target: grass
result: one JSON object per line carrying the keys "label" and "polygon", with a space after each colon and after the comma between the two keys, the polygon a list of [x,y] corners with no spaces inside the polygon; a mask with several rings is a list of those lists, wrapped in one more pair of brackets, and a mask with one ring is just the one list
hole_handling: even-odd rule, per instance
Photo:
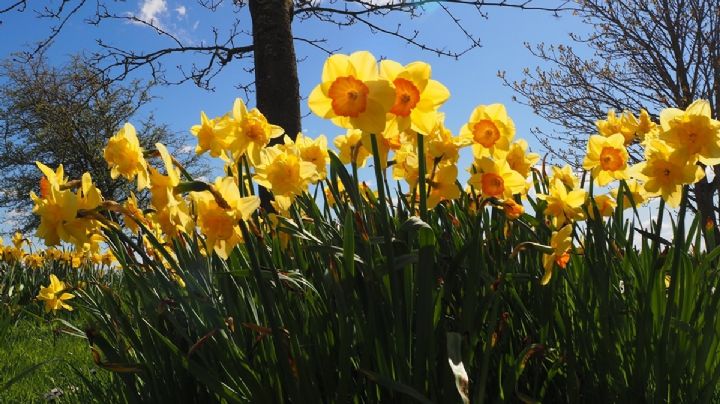
{"label": "grass", "polygon": [[[48,323],[32,318],[26,317],[17,321],[15,325],[6,330],[0,349],[0,403],[25,403],[46,402],[54,389],[62,391],[56,402],[94,402],[93,396],[86,385],[86,381],[91,381],[99,387],[107,385],[110,379],[109,373],[100,371],[94,364],[86,341],[82,339],[58,331],[58,323]],[[4,384],[21,375],[6,390]],[[25,371],[31,369],[30,373]]]}

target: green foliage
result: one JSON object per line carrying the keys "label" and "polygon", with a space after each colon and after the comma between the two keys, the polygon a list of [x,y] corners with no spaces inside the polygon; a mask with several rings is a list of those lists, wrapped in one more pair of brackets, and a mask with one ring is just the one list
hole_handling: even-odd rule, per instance
{"label": "green foliage", "polygon": [[[671,220],[661,214],[648,230],[638,229],[637,216],[626,217],[621,206],[610,219],[590,220],[574,230],[575,247],[566,270],[559,269],[547,287],[539,284],[543,274],[542,255],[550,235],[543,216],[544,202],[531,200],[536,212],[510,222],[498,207],[479,207],[471,192],[424,213],[423,192],[418,202],[398,191],[393,199],[387,186],[377,196],[365,190],[334,155],[329,177],[321,187],[329,189],[336,203],[303,195],[297,199],[289,217],[273,217],[261,212],[241,225],[245,243],[233,251],[228,261],[205,255],[200,235],[186,235],[166,246],[145,229],[149,249],[137,237],[108,226],[106,236],[123,269],[121,279],[95,280],[74,291],[77,316],[70,320],[85,332],[94,363],[112,373],[112,388],[101,388],[90,378],[85,386],[106,399],[133,402],[461,402],[465,396],[471,402],[714,402],[720,371],[718,269],[719,248],[706,253],[700,248],[704,227],[695,222],[685,229],[686,199],[673,227],[675,239],[667,246],[660,236],[663,220]],[[376,170],[377,184],[386,184],[382,170]],[[536,187],[544,187],[541,176],[536,176]]]}

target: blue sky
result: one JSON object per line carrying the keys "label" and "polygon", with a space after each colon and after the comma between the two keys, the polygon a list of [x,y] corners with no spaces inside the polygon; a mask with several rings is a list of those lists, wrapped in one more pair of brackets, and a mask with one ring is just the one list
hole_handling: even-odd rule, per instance
{"label": "blue sky", "polygon": [[[328,39],[324,46],[346,53],[367,49],[379,58],[390,58],[405,64],[419,59],[432,64],[433,78],[445,84],[451,92],[451,97],[444,107],[447,127],[457,133],[476,105],[499,102],[505,104],[517,128],[516,138],[526,138],[534,151],[543,152],[530,132],[531,127],[548,128],[548,124],[534,115],[530,109],[512,100],[513,91],[503,85],[496,72],[504,69],[510,79],[521,79],[523,68],[535,69],[539,62],[524,46],[524,42],[553,44],[569,42],[568,33],[584,33],[590,28],[568,12],[559,17],[546,12],[493,7],[484,9],[488,18],[483,18],[472,8],[464,6],[452,9],[467,29],[480,38],[482,46],[472,50],[458,60],[433,54],[386,35],[371,33],[366,27],[358,25],[342,28],[315,20],[295,21],[293,28],[295,36],[310,39]],[[221,115],[230,110],[235,98],[245,96],[234,85],[252,81],[252,74],[248,73],[249,62],[233,62],[213,80],[214,91],[201,90],[191,83],[156,88],[153,94],[158,97],[143,113],[153,112],[158,120],[183,136],[188,147],[194,147],[196,141],[189,133],[189,128],[198,122],[201,109],[211,116]],[[234,14],[232,3],[227,0],[213,13],[188,0],[129,0],[125,2],[107,2],[115,8],[109,11],[122,15],[132,15],[155,24],[172,33],[186,44],[200,44],[212,41],[212,26],[218,27],[221,35],[227,31],[235,18],[239,19],[241,28],[250,30],[250,20],[246,9]],[[97,40],[123,48],[150,51],[174,45],[165,38],[160,38],[148,26],[121,20],[107,21],[97,26],[87,24],[82,20],[95,11],[87,8],[69,21],[46,54],[52,63],[63,64],[72,53],[97,51]],[[443,9],[437,6],[429,6],[419,18],[410,19],[404,12],[371,20],[393,30],[397,25],[409,31],[419,30],[419,40],[436,47],[446,47],[457,50],[467,46],[467,40],[453,24]],[[7,58],[12,52],[29,49],[34,42],[45,38],[49,31],[48,21],[36,18],[35,12],[29,9],[24,12],[2,16],[3,23],[0,27],[0,58]],[[319,81],[326,53],[302,42],[296,42],[301,97],[306,97]],[[303,99],[303,129],[311,138],[324,133],[330,139],[346,131],[310,114]],[[186,68],[191,62],[206,63],[206,59],[181,56],[163,60],[170,78],[178,78],[174,65],[183,64]],[[461,181],[468,177],[462,170],[470,164],[469,150],[461,161]],[[132,78],[148,79],[148,69],[137,72]],[[251,38],[240,36],[237,45],[251,44]],[[363,178],[371,182],[372,170],[368,169]],[[550,0],[537,0],[537,5],[554,3]],[[250,94],[249,105],[255,104]]]}
{"label": "blue sky", "polygon": [[[523,67],[533,68],[539,63],[523,46],[524,42],[567,43],[569,32],[582,32],[588,29],[581,21],[567,13],[558,18],[546,12],[499,8],[485,8],[489,18],[483,18],[471,7],[455,7],[455,11],[464,25],[481,38],[482,47],[473,50],[458,60],[437,56],[382,34],[373,34],[360,25],[339,29],[333,25],[311,20],[294,22],[294,35],[308,39],[328,38],[327,47],[349,53],[358,50],[368,50],[380,58],[391,58],[403,63],[422,59],[433,66],[433,78],[444,83],[451,91],[451,97],[443,109],[447,116],[446,125],[457,132],[476,105],[500,102],[505,104],[517,127],[517,137],[525,138],[538,148],[529,131],[532,126],[548,126],[526,107],[512,101],[513,92],[496,77],[498,70],[505,70],[510,78],[521,78]],[[186,134],[188,145],[195,143],[186,130],[198,121],[201,109],[213,116],[230,111],[234,98],[244,95],[234,85],[252,81],[252,75],[243,70],[250,66],[245,62],[232,62],[213,82],[215,91],[198,90],[192,83],[155,89],[154,93],[158,98],[145,113],[152,110],[160,122],[166,122],[173,130]],[[212,40],[212,25],[227,31],[233,18],[239,18],[243,27],[250,30],[247,12],[230,13],[232,6],[226,0],[214,14],[188,0],[131,0],[117,3],[116,13],[136,16],[147,21],[153,21],[188,44],[198,44]],[[149,51],[172,45],[167,39],[160,38],[148,27],[123,21],[108,21],[96,27],[84,23],[82,19],[94,10],[88,9],[71,20],[55,41],[48,54],[51,62],[61,64],[74,52],[97,50],[96,40],[130,49],[143,49]],[[467,41],[439,6],[429,6],[423,16],[411,20],[403,13],[372,20],[392,29],[399,24],[405,29],[419,31],[421,40],[431,45],[456,49],[465,48]],[[47,22],[36,18],[30,9],[24,13],[6,16],[0,28],[0,36],[6,39],[0,43],[0,57],[4,58],[14,51],[26,48],[49,32]],[[305,43],[296,42],[302,96],[306,97],[319,80],[326,54]],[[343,133],[342,129],[309,114],[308,106],[302,101],[304,131],[311,136],[325,134],[330,138]],[[176,77],[175,64],[204,63],[205,59],[177,57],[164,61],[170,78]],[[149,71],[144,69],[133,77],[148,78]],[[250,44],[250,37],[240,37],[239,44]],[[253,105],[252,94],[248,103]],[[538,4],[549,1],[538,0]]]}

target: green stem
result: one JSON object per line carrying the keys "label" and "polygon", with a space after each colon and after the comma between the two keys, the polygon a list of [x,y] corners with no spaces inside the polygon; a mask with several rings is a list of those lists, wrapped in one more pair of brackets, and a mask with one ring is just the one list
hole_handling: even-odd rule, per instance
{"label": "green stem", "polygon": [[670,281],[670,285],[667,295],[666,307],[663,319],[661,337],[658,346],[660,357],[660,371],[657,382],[658,386],[659,398],[663,400],[668,399],[671,393],[668,389],[668,385],[673,381],[669,379],[667,357],[668,349],[673,349],[673,347],[666,347],[670,329],[670,323],[675,307],[675,295],[677,290],[680,261],[685,242],[685,218],[688,202],[687,198],[688,190],[688,186],[683,186],[681,203],[678,215],[678,222],[676,231],[674,235],[674,250],[672,254]]}

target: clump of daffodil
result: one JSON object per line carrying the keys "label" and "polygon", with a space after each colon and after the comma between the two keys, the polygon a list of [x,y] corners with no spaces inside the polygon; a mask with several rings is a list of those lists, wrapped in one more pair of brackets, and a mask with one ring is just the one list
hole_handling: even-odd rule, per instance
{"label": "clump of daffodil", "polygon": [[288,210],[296,197],[306,191],[310,181],[317,177],[315,164],[302,159],[298,150],[294,145],[278,145],[264,149],[261,155],[261,163],[256,166],[256,172],[254,178],[256,183],[272,191],[278,211],[284,212]]}
{"label": "clump of daffodil", "polygon": [[633,168],[637,176],[644,181],[644,187],[649,197],[660,196],[672,207],[678,207],[680,203],[683,185],[692,184],[703,178],[705,174],[701,167],[695,164],[693,160],[688,161],[684,153],[674,149],[660,139],[654,139],[648,143],[645,153],[645,161],[637,164]]}
{"label": "clump of daffodil", "polygon": [[440,202],[444,200],[453,200],[459,198],[461,194],[461,192],[456,182],[457,180],[458,170],[456,165],[448,163],[438,167],[429,182],[429,191],[427,195],[427,208],[430,209],[434,208]]}
{"label": "clump of daffodil", "polygon": [[551,217],[553,225],[558,228],[569,222],[585,219],[582,209],[588,192],[583,189],[568,188],[559,177],[550,181],[548,194],[538,194],[538,198],[547,202],[547,206],[545,209],[545,214]]}
{"label": "clump of daffodil", "polygon": [[497,103],[489,105],[481,105],[475,108],[470,117],[468,122],[461,128],[460,136],[473,144],[473,153],[476,158],[493,155],[496,150],[508,151],[511,142],[515,135],[515,126],[513,121],[508,115],[504,105]]}
{"label": "clump of daffodil", "polygon": [[104,150],[104,157],[111,171],[111,178],[115,179],[121,176],[131,181],[137,176],[137,184],[138,190],[144,189],[147,185],[149,181],[147,165],[143,155],[143,150],[137,137],[135,128],[129,123],[126,123],[122,129],[108,140],[108,143]]}
{"label": "clump of daffodil", "polygon": [[264,115],[256,108],[248,110],[243,100],[237,97],[233,106],[232,115],[235,129],[233,139],[230,148],[233,157],[236,161],[243,155],[247,156],[251,164],[255,165],[260,162],[260,154],[262,149],[267,146],[271,139],[282,136],[285,131],[280,127],[269,123]]}
{"label": "clump of daffodil", "polygon": [[70,311],[74,310],[66,301],[76,297],[72,294],[66,292],[67,288],[64,282],[59,280],[56,275],[52,274],[50,276],[50,283],[47,287],[41,286],[37,299],[45,302],[45,312],[56,311],[60,309],[64,309]]}
{"label": "clump of daffodil", "polygon": [[[601,217],[608,217],[612,216],[614,211],[617,206],[616,200],[612,196],[605,194],[601,194],[603,195],[594,196],[593,199],[595,205]],[[593,206],[593,204],[588,202],[586,207],[589,219],[595,219],[595,209]]]}
{"label": "clump of daffodil", "polygon": [[569,251],[572,245],[572,225],[566,225],[559,230],[553,232],[551,236],[550,245],[552,252],[548,254],[543,254],[543,262],[544,274],[541,281],[541,285],[547,285],[551,279],[554,269],[556,265],[562,269],[566,268],[570,258]]}
{"label": "clump of daffodil", "polygon": [[325,179],[327,175],[327,166],[330,162],[329,152],[327,146],[327,140],[325,136],[321,135],[314,139],[305,136],[300,132],[294,141],[287,136],[284,138],[286,146],[293,144],[297,149],[302,160],[309,162],[315,165],[315,175],[310,182],[315,183]]}
{"label": "clump of daffodil", "polygon": [[675,108],[667,108],[660,113],[660,121],[662,128],[660,138],[676,151],[677,155],[689,160],[697,159],[701,163],[710,166],[720,164],[720,122],[711,118],[710,103],[706,100],[696,100],[685,111]]}
{"label": "clump of daffodil", "polygon": [[[215,251],[222,259],[227,259],[234,247],[242,241],[242,234],[238,224],[240,220],[248,220],[252,214],[260,205],[260,200],[257,196],[241,197],[237,183],[233,177],[218,177],[214,182],[215,195],[207,191],[193,193],[192,197],[195,202],[197,217],[197,224],[201,232],[205,236],[207,251]],[[219,204],[217,198],[223,198]]]}
{"label": "clump of daffodil", "polygon": [[370,150],[371,148],[370,144],[366,145],[362,142],[362,131],[355,129],[349,129],[345,135],[340,135],[335,138],[334,143],[339,152],[338,156],[341,162],[345,164],[351,164],[353,163],[359,167],[364,167],[366,161],[371,154]]}
{"label": "clump of daffodil", "polygon": [[628,153],[625,147],[623,135],[618,133],[608,137],[597,135],[593,135],[588,143],[586,156],[583,163],[583,168],[590,171],[594,179],[601,186],[605,186],[614,180],[629,179],[628,170]]}
{"label": "clump of daffodil", "polygon": [[447,88],[437,81],[431,79],[431,68],[429,64],[422,62],[414,62],[403,66],[399,63],[391,60],[382,60],[380,64],[380,76],[392,84],[395,94],[395,101],[389,111],[390,121],[387,125],[399,131],[410,129],[425,136],[432,131],[438,118],[438,108],[449,99],[450,94]]}
{"label": "clump of daffodil", "polygon": [[366,132],[378,134],[384,131],[386,123],[386,115],[394,105],[396,97],[396,92],[388,81],[379,77],[377,62],[374,56],[366,51],[358,51],[350,55],[340,54],[333,54],[326,61],[323,68],[321,84],[314,88],[309,96],[308,103],[311,110],[317,115],[323,118],[328,119],[340,127],[359,129]]}
{"label": "clump of daffodil", "polygon": [[480,192],[483,198],[493,197],[500,199],[510,199],[513,195],[523,193],[526,188],[526,182],[524,177],[517,172],[511,169],[507,162],[503,160],[496,161],[488,157],[483,157],[475,160],[471,169],[471,175],[467,183]]}
{"label": "clump of daffodil", "polygon": [[198,155],[208,151],[211,156],[216,158],[221,156],[224,150],[229,149],[231,143],[234,137],[234,127],[230,117],[226,115],[221,117],[211,119],[203,112],[201,112],[201,123],[191,127],[190,132],[197,137],[198,143],[195,150]]}

